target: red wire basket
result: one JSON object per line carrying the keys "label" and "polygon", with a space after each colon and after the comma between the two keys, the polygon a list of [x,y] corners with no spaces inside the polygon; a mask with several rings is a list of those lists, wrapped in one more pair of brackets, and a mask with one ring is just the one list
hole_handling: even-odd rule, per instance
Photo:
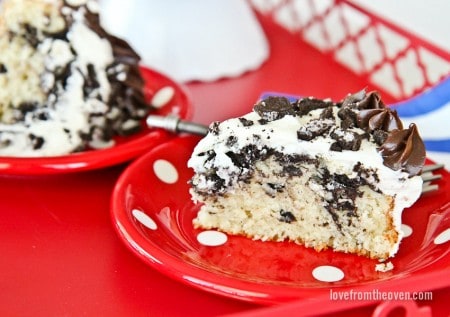
{"label": "red wire basket", "polygon": [[294,34],[298,34],[299,38],[344,66],[372,85],[389,94],[397,101],[407,99],[423,92],[437,84],[450,74],[450,53],[443,50],[431,44],[425,40],[377,15],[349,1],[339,0],[316,1],[312,0],[250,0],[251,4],[258,13],[270,18],[276,23]]}

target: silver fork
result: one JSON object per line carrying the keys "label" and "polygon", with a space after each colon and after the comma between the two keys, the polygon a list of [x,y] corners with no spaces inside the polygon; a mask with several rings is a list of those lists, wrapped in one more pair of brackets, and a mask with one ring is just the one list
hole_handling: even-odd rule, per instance
{"label": "silver fork", "polygon": [[[181,120],[180,118],[174,115],[163,116],[153,115],[149,115],[146,120],[148,127],[155,128],[162,128],[168,131],[176,133],[185,133],[201,135],[206,135],[208,131],[208,126],[188,121]],[[441,179],[443,175],[437,174],[433,174],[433,170],[434,171],[444,168],[444,164],[433,164],[424,166],[420,175],[423,180],[422,194],[429,192],[438,190],[439,186],[436,184],[431,184],[431,182]]]}
{"label": "silver fork", "polygon": [[439,185],[435,184],[431,184],[432,181],[438,180],[442,178],[442,174],[434,174],[433,172],[440,169],[444,168],[444,164],[433,164],[431,165],[426,165],[424,166],[420,175],[422,177],[423,183],[422,190],[422,194],[424,193],[438,190],[439,186]]}
{"label": "silver fork", "polygon": [[161,128],[171,132],[178,133],[185,133],[201,135],[206,135],[208,131],[208,126],[188,121],[181,120],[180,118],[175,115],[162,116],[154,115],[149,115],[146,120],[146,123],[149,128]]}

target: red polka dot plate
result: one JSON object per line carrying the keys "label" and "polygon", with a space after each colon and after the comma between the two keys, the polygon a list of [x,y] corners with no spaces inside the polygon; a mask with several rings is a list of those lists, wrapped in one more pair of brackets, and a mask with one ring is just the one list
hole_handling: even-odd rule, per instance
{"label": "red polka dot plate", "polygon": [[[179,137],[160,145],[131,164],[120,177],[115,187],[111,202],[111,213],[114,226],[120,238],[133,253],[155,269],[179,281],[213,293],[248,301],[269,304],[330,295],[330,290],[350,290],[365,289],[414,291],[441,287],[449,284],[448,270],[450,263],[450,177],[447,171],[442,171],[443,178],[438,182],[440,190],[423,195],[415,205],[404,212],[403,227],[405,235],[398,254],[390,260],[394,268],[385,272],[375,271],[377,261],[357,256],[328,250],[320,252],[290,242],[268,242],[254,241],[241,236],[229,236],[213,230],[204,231],[193,228],[192,221],[198,210],[190,198],[188,181],[193,173],[186,164],[198,139],[197,137]],[[427,283],[420,282],[425,278]]]}
{"label": "red polka dot plate", "polygon": [[[141,132],[125,137],[116,137],[114,146],[102,149],[90,150],[61,156],[24,158],[20,157],[0,157],[0,174],[31,175],[37,175],[52,174],[72,172],[102,168],[125,162],[138,156],[146,152],[158,144],[168,140],[174,136],[167,132],[159,129],[150,129],[146,127]],[[183,118],[190,118],[193,110],[191,103],[190,97],[184,87],[162,74],[153,70],[142,67],[141,72],[145,81],[144,92],[147,100],[156,102],[158,107],[152,114],[163,115],[173,114]]]}

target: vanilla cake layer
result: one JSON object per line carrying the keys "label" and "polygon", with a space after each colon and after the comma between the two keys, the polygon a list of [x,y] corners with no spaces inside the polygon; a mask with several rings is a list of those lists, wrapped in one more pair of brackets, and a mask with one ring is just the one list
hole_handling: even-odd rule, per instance
{"label": "vanilla cake layer", "polygon": [[412,205],[420,196],[422,183],[419,173],[425,157],[425,150],[414,125],[405,130],[395,113],[386,108],[377,94],[361,92],[336,103],[310,98],[302,99],[292,103],[281,97],[271,97],[258,103],[252,112],[242,117],[212,124],[208,134],[196,147],[187,165],[195,170],[191,192],[194,201],[202,204],[199,213],[193,222],[195,227],[214,228],[233,234],[244,235],[254,239],[279,241],[290,240],[318,250],[329,248],[339,251],[354,253],[378,259],[386,259],[397,252],[402,236],[400,228],[402,210]]}

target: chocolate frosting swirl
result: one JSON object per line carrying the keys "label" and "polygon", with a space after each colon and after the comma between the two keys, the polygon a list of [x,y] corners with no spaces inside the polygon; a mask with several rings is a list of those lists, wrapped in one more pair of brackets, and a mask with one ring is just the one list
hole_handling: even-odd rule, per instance
{"label": "chocolate frosting swirl", "polygon": [[355,93],[347,95],[342,101],[341,103],[342,107],[349,107],[353,108],[358,103],[366,97],[366,93],[365,89],[363,89]]}
{"label": "chocolate frosting swirl", "polygon": [[367,94],[363,90],[348,97],[343,101],[342,106],[346,106],[354,109],[358,109],[356,116],[356,126],[374,135],[384,134],[384,139],[381,143],[380,149],[385,165],[394,170],[402,169],[411,177],[420,173],[425,161],[426,153],[424,144],[418,132],[416,125],[411,124],[408,129],[403,129],[403,125],[396,111],[389,108],[384,104],[377,92],[371,92]]}
{"label": "chocolate frosting swirl", "polygon": [[398,130],[402,130],[403,126],[401,121],[397,114],[397,112],[388,108],[379,108],[377,109],[364,109],[359,112],[357,116],[357,126],[370,131],[374,131],[380,129],[387,132],[398,129]]}
{"label": "chocolate frosting swirl", "polygon": [[384,160],[385,165],[394,170],[404,169],[409,175],[411,177],[420,173],[425,161],[426,153],[424,145],[421,139],[415,124],[411,124],[408,129],[401,130],[397,129],[390,132],[385,142],[381,145],[380,150]]}
{"label": "chocolate frosting swirl", "polygon": [[380,129],[387,132],[397,129],[403,129],[402,123],[395,110],[390,109],[382,102],[380,95],[376,92],[371,92],[362,97],[356,104],[356,106],[359,110],[357,117],[357,126],[371,132]]}
{"label": "chocolate frosting swirl", "polygon": [[366,94],[361,98],[362,99],[356,103],[357,107],[359,110],[370,109],[382,109],[386,108],[386,106],[382,100],[378,92],[374,91],[373,91]]}

